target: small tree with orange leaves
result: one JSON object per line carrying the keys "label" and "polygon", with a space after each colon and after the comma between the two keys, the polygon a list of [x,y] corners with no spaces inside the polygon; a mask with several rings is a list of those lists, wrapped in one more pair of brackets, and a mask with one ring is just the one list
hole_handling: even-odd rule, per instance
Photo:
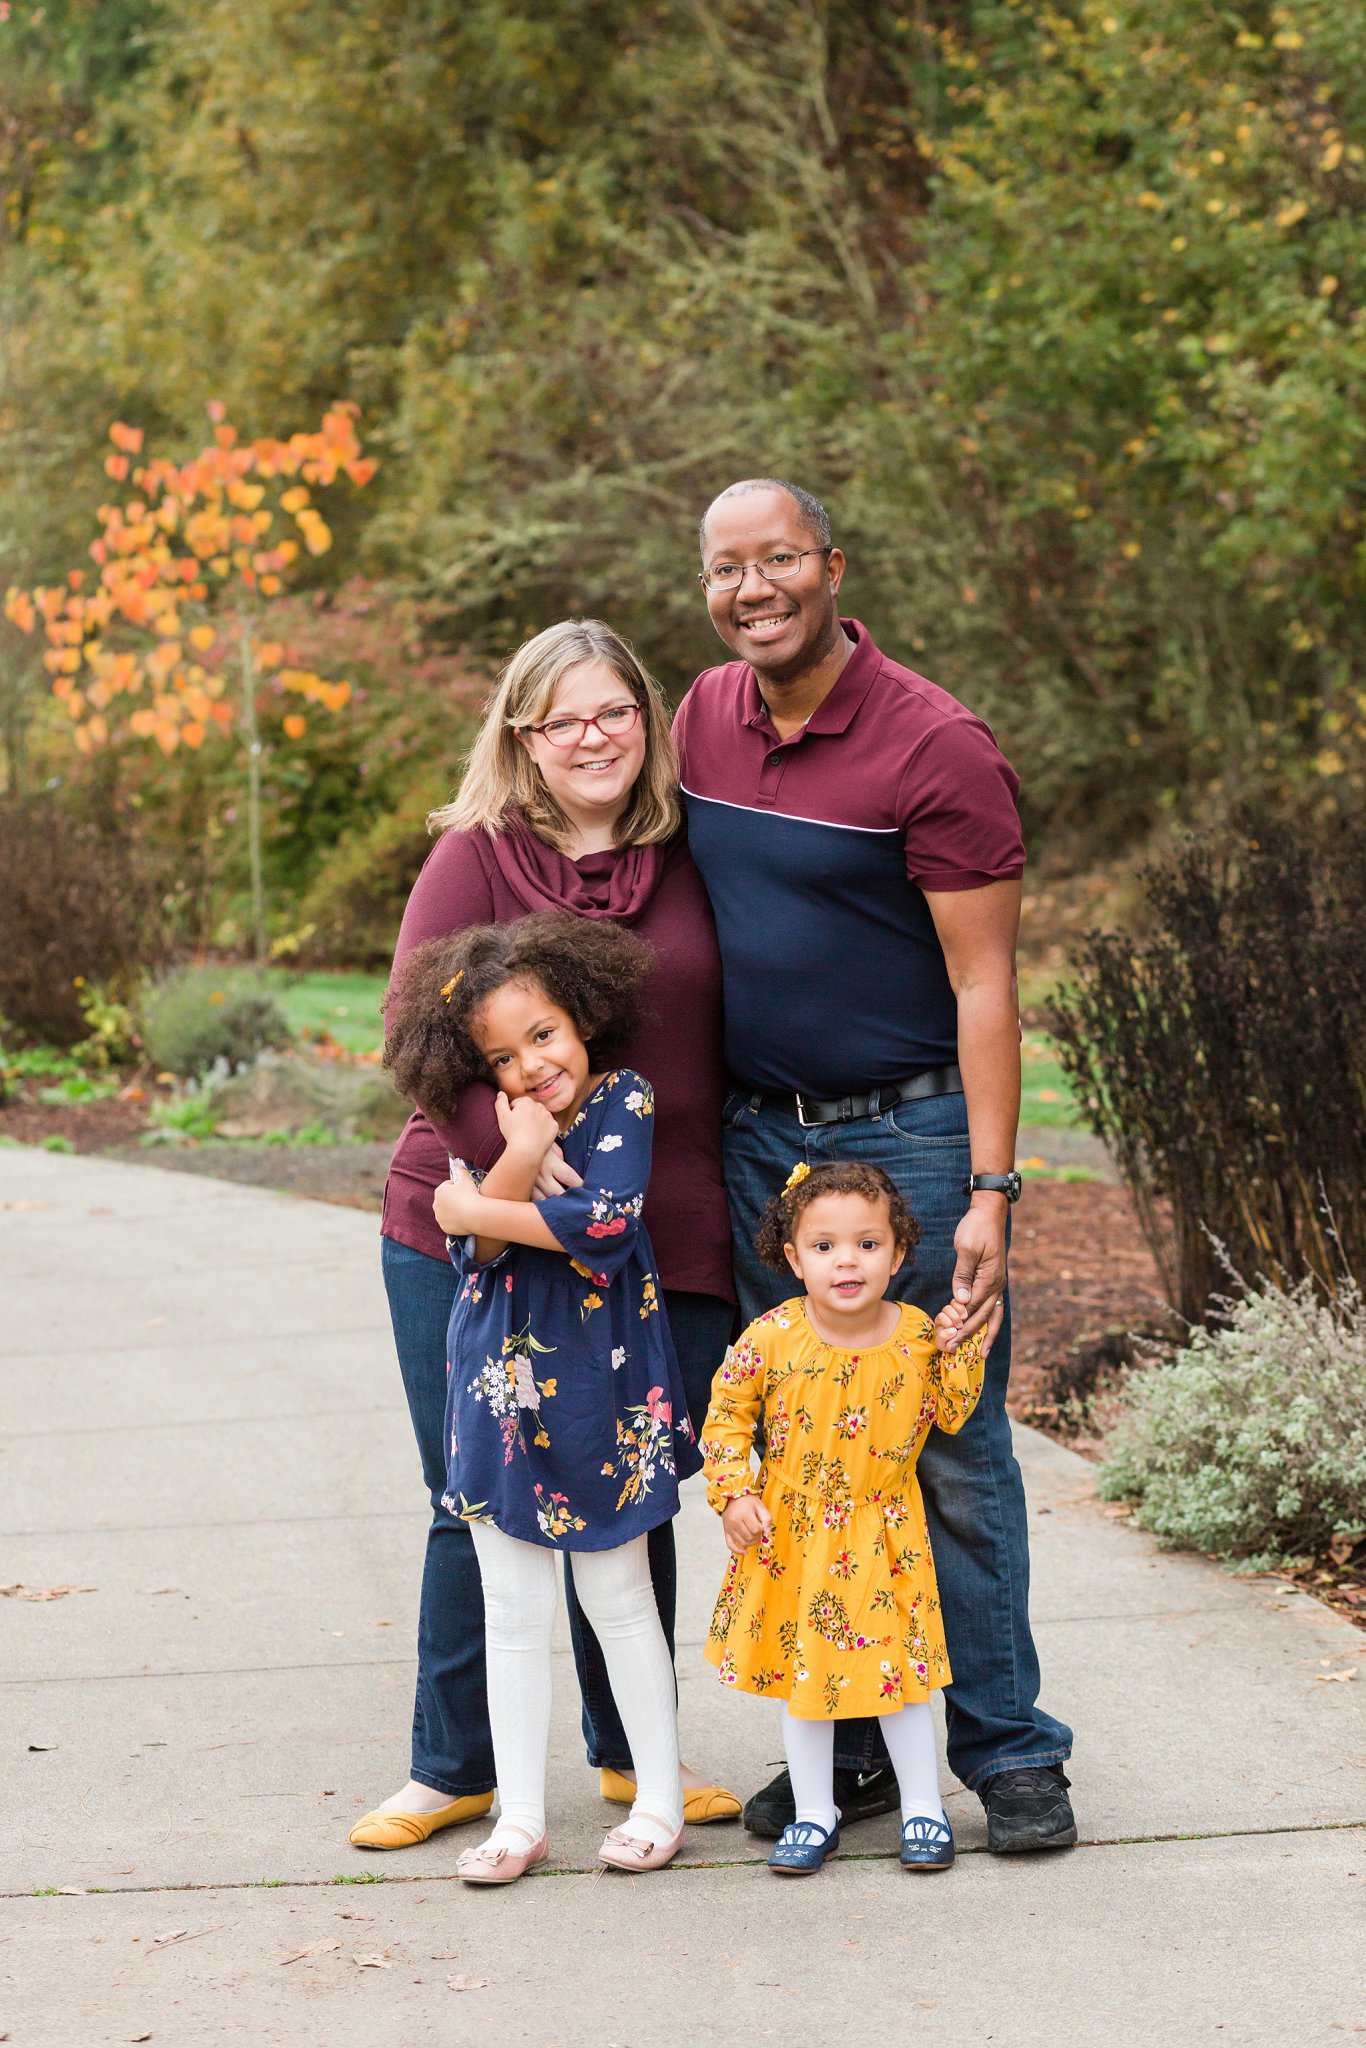
{"label": "small tree with orange leaves", "polygon": [[[361,455],[353,405],[340,404],[327,411],[319,431],[243,444],[217,401],[209,407],[214,440],[184,465],[161,459],[141,464],[142,430],[118,422],[111,427],[106,472],[117,484],[131,480],[136,496],[97,508],[101,532],[89,548],[99,576],[74,568],[63,585],[9,590],[5,615],[26,633],[44,625],[53,692],[71,719],[75,745],[85,754],[126,736],[153,741],[169,756],[182,745],[197,750],[211,737],[239,733],[245,750],[253,939],[258,958],[266,950],[261,805],[263,763],[258,693],[268,675],[298,699],[337,713],[350,700],[351,686],[287,664],[285,646],[268,636],[267,615],[302,554],[321,556],[333,545],[331,532],[313,497],[344,474],[359,487],[368,482],[377,465]],[[282,719],[285,735],[298,740],[307,726],[297,708]]]}

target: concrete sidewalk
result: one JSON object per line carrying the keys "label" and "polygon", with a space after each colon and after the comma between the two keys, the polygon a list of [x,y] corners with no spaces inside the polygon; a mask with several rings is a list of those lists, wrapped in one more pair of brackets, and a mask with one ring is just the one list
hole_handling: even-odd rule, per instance
{"label": "concrete sidewalk", "polygon": [[[1091,1467],[1029,1430],[1016,1432],[1032,1503],[1036,1622],[1048,1702],[1077,1726],[1074,1793],[1084,1843],[1067,1856],[990,1859],[975,1797],[949,1796],[962,1863],[935,1883],[900,1873],[890,1819],[851,1832],[846,1857],[811,1884],[780,1886],[755,1865],[765,1850],[736,1827],[693,1830],[680,1863],[657,1878],[617,1878],[594,1863],[607,1810],[581,1757],[571,1661],[562,1643],[551,1771],[552,1872],[504,1893],[472,1894],[452,1879],[462,1830],[400,1855],[367,1858],[345,1845],[349,1822],[405,1778],[425,1503],[388,1333],[371,1216],[146,1167],[0,1150],[0,1252],[5,1443],[0,1584],[89,1588],[52,1602],[0,1601],[5,1796],[0,1844],[0,2036],[19,2044],[298,2042],[322,2047],[496,2038],[574,2045],[879,2038],[923,2019],[944,2044],[1131,2043],[1142,2029],[1175,2040],[1336,2042],[1366,2030],[1360,1959],[1366,1881],[1366,1680],[1354,1679],[1366,1638],[1309,1598],[1271,1581],[1235,1582],[1200,1559],[1167,1555],[1096,1507]],[[719,1528],[694,1485],[681,1515],[680,1687],[685,1753],[743,1791],[762,1781],[780,1750],[773,1706],[721,1690],[699,1652],[723,1558]]]}

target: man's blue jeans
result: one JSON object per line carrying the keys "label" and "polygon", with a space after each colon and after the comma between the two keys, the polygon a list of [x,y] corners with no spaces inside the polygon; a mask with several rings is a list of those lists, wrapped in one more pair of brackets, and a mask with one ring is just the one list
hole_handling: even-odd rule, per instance
{"label": "man's blue jeans", "polygon": [[[445,1437],[447,1331],[458,1278],[451,1263],[383,1238],[382,1266],[400,1368],[433,1512],[428,1534],[418,1626],[418,1673],[413,1724],[411,1775],[415,1781],[455,1798],[493,1790],[495,1774],[486,1700],[482,1587],[469,1529],[439,1505],[448,1485]],[[664,1290],[664,1298],[694,1425],[700,1429],[714,1372],[721,1362],[734,1316],[730,1304],[710,1296]],[[632,1763],[599,1646],[573,1597],[569,1561],[566,1557],[566,1588],[590,1764],[630,1771]],[[650,1532],[648,1541],[652,1583],[672,1655],[676,1583],[674,1533],[671,1521]]]}
{"label": "man's blue jeans", "polygon": [[[1039,1666],[1028,1619],[1029,1564],[1024,1493],[1004,1404],[1010,1358],[1009,1299],[1004,1320],[991,1354],[980,1404],[957,1436],[931,1429],[918,1465],[954,1682],[946,1691],[948,1762],[970,1788],[1007,1769],[1061,1763],[1071,1754],[1071,1729],[1038,1709]],[[949,1300],[955,1260],[952,1238],[966,1206],[962,1190],[970,1162],[965,1100],[961,1094],[910,1102],[878,1116],[810,1129],[756,1096],[733,1092],[725,1104],[725,1178],[731,1205],[737,1285],[746,1322],[799,1290],[795,1278],[764,1267],[753,1247],[760,1216],[797,1161],[860,1160],[880,1167],[901,1191],[921,1229],[921,1241],[892,1283],[891,1293],[934,1314]],[[865,1769],[886,1758],[874,1720],[838,1723],[836,1765]]]}

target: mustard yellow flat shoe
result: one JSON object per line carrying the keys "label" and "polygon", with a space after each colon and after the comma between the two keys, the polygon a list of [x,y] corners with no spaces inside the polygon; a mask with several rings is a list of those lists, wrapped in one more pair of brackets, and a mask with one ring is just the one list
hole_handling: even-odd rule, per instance
{"label": "mustard yellow flat shoe", "polygon": [[494,1796],[492,1792],[458,1799],[430,1813],[420,1814],[401,1811],[372,1811],[354,1825],[347,1838],[352,1846],[371,1849],[402,1849],[422,1842],[441,1829],[482,1817],[491,1810]]}
{"label": "mustard yellow flat shoe", "polygon": [[[713,1785],[684,1789],[684,1819],[686,1825],[701,1825],[738,1819],[741,1813],[741,1801],[727,1789]],[[607,1802],[629,1806],[633,1805],[637,1795],[637,1788],[631,1781],[615,1770],[605,1768],[600,1771],[600,1795]]]}

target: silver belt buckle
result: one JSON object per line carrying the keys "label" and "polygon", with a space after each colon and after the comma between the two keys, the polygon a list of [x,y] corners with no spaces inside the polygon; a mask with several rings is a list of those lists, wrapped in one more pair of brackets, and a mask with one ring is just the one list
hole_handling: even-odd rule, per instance
{"label": "silver belt buckle", "polygon": [[804,1109],[804,1098],[800,1091],[795,1091],[795,1098],[797,1110],[797,1119],[800,1127],[806,1129],[818,1127],[814,1121],[808,1121]]}

